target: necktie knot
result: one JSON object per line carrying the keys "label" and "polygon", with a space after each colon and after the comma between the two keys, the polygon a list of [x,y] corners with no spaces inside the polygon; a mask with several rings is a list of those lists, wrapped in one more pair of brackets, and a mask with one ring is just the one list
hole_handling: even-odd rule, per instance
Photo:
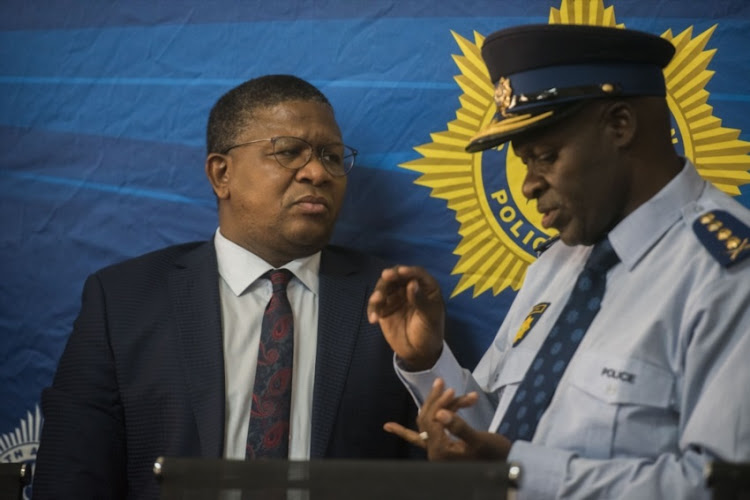
{"label": "necktie knot", "polygon": [[620,261],[620,260],[607,237],[594,245],[594,247],[585,264],[585,269],[600,273],[605,273]]}
{"label": "necktie knot", "polygon": [[293,273],[287,269],[271,269],[262,276],[270,280],[273,288],[273,292],[276,293],[286,290],[287,285],[293,276]]}

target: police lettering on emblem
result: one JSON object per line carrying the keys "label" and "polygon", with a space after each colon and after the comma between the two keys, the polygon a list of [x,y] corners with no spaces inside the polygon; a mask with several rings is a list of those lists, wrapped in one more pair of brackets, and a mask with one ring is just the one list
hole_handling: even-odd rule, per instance
{"label": "police lettering on emblem", "polygon": [[604,367],[600,375],[610,378],[617,379],[624,382],[628,383],[633,384],[635,380],[635,374],[623,371],[618,371],[614,369],[610,368]]}

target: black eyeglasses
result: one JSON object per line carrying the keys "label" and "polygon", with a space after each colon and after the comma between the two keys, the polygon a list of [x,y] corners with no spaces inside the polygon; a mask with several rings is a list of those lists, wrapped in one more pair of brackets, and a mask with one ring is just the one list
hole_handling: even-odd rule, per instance
{"label": "black eyeglasses", "polygon": [[[303,168],[312,158],[314,147],[309,143],[301,138],[285,136],[280,136],[256,140],[234,145],[224,150],[222,154],[226,154],[233,149],[266,141],[270,141],[273,149],[272,153],[277,162],[284,168],[295,170]],[[353,168],[358,151],[343,144],[331,144],[319,147],[318,157],[325,168],[332,176],[339,177],[344,176]]]}

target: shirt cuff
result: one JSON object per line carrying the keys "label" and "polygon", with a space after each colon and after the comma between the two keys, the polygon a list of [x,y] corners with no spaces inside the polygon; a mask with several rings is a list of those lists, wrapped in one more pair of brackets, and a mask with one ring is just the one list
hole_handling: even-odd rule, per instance
{"label": "shirt cuff", "polygon": [[416,403],[421,407],[424,400],[431,390],[435,379],[439,377],[443,378],[446,388],[452,388],[458,392],[463,387],[462,370],[451,350],[444,341],[442,351],[437,361],[433,367],[427,370],[413,372],[405,370],[402,366],[399,358],[394,353],[394,368],[397,374],[412,395]]}
{"label": "shirt cuff", "polygon": [[571,452],[537,445],[524,441],[515,441],[512,446],[507,461],[517,463],[521,468],[521,474],[520,485],[516,496],[517,500],[532,499],[556,498],[558,493],[565,478],[568,463],[573,456]]}

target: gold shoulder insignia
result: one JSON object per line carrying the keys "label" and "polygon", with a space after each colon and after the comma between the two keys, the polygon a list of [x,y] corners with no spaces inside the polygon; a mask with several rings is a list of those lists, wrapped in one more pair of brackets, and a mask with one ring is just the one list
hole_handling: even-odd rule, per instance
{"label": "gold shoulder insignia", "polygon": [[729,267],[741,261],[750,256],[750,228],[741,221],[728,212],[720,210],[715,210],[706,213],[697,218],[693,224],[693,228],[699,240],[714,258],[724,267]]}

